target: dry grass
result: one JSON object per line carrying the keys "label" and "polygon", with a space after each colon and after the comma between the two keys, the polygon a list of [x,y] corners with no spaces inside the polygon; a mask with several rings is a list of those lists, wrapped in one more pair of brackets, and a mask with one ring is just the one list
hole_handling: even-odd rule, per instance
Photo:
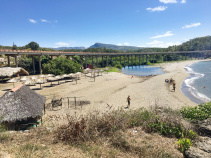
{"label": "dry grass", "polygon": [[12,157],[19,157],[17,158],[26,157],[32,158],[41,157],[45,158],[68,157],[121,157],[170,157],[184,157],[176,148],[175,143],[177,139],[172,134],[170,138],[164,137],[157,133],[145,133],[148,132],[153,132],[149,130],[148,123],[151,123],[155,117],[166,117],[170,115],[174,118],[168,118],[169,121],[173,119],[178,120],[180,116],[171,110],[158,107],[155,107],[150,110],[142,109],[127,111],[127,112],[123,109],[104,113],[100,115],[98,112],[85,116],[79,118],[70,116],[67,116],[69,124],[61,126],[56,130],[51,131],[46,128],[41,126],[25,132],[10,132],[8,139],[0,143],[0,153],[2,151],[7,153]]}

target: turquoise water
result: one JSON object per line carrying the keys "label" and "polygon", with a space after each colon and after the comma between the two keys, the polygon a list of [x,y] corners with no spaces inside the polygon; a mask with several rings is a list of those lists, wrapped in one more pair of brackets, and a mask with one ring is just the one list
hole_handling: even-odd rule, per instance
{"label": "turquoise water", "polygon": [[185,68],[188,72],[190,75],[183,83],[181,89],[184,94],[191,100],[198,104],[202,103],[209,102],[211,101],[211,61],[202,61],[204,62],[199,62],[189,65],[188,64]]}
{"label": "turquoise water", "polygon": [[131,67],[126,66],[125,68],[122,68],[122,72],[127,75],[142,76],[157,75],[166,73],[161,69],[163,68],[159,67],[155,67],[149,66],[143,65],[145,66],[132,66],[134,67],[130,66]]}

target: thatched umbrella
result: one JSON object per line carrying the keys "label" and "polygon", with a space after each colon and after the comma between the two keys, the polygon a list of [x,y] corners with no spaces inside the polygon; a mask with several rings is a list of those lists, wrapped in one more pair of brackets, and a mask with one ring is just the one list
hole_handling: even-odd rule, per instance
{"label": "thatched umbrella", "polygon": [[4,116],[2,120],[5,124],[14,129],[16,125],[16,121],[21,121],[26,120],[32,118],[36,119],[42,117],[45,101],[45,97],[38,94],[29,88],[21,84],[22,85],[20,85],[5,93],[0,99],[0,116]]}
{"label": "thatched umbrella", "polygon": [[23,84],[27,86],[35,86],[36,85],[34,80],[31,80],[29,79],[23,82]]}
{"label": "thatched umbrella", "polygon": [[64,77],[66,83],[66,78],[70,76],[66,74],[63,74],[65,75],[61,75]]}
{"label": "thatched umbrella", "polygon": [[42,79],[46,78],[46,75],[39,75],[39,78],[44,78]]}
{"label": "thatched umbrella", "polygon": [[55,76],[55,77],[58,81],[58,86],[59,84],[59,80],[62,79],[63,79],[63,77],[59,75]]}
{"label": "thatched umbrella", "polygon": [[33,76],[32,75],[31,80],[37,80],[39,78],[37,76]]}
{"label": "thatched umbrella", "polygon": [[22,82],[27,80],[29,79],[25,76],[21,78],[20,81]]}
{"label": "thatched umbrella", "polygon": [[46,77],[53,77],[55,75],[51,74],[47,74],[49,75],[46,75]]}
{"label": "thatched umbrella", "polygon": [[8,81],[6,82],[13,83],[13,87],[14,89],[15,85],[14,83],[18,82],[18,79],[14,78],[13,78]]}
{"label": "thatched umbrella", "polygon": [[40,84],[40,89],[42,89],[41,84],[44,84],[45,82],[45,81],[41,79],[38,79],[34,81],[38,84]]}
{"label": "thatched umbrella", "polygon": [[48,76],[47,81],[51,82],[51,86],[52,86],[52,82],[56,81],[58,80],[54,77],[49,77]]}

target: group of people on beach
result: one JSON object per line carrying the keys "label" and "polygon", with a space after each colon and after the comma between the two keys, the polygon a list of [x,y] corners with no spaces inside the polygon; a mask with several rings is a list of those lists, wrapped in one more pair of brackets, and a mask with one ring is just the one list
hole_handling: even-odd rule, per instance
{"label": "group of people on beach", "polygon": [[169,79],[165,79],[165,82],[168,83],[172,84],[173,89],[172,89],[175,93],[176,84],[174,79],[173,81],[172,77],[169,81]]}

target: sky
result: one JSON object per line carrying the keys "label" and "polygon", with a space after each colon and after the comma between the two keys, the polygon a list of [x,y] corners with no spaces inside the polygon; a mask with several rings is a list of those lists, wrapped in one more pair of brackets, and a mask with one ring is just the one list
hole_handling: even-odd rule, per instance
{"label": "sky", "polygon": [[18,46],[23,46],[33,41],[38,43],[42,47],[54,48],[61,47],[80,47],[78,46],[88,47],[97,42],[102,43],[123,46],[154,47],[166,47],[174,45],[178,45],[193,38],[211,35],[211,0],[0,0],[0,45],[7,46],[12,46],[13,42]]}

